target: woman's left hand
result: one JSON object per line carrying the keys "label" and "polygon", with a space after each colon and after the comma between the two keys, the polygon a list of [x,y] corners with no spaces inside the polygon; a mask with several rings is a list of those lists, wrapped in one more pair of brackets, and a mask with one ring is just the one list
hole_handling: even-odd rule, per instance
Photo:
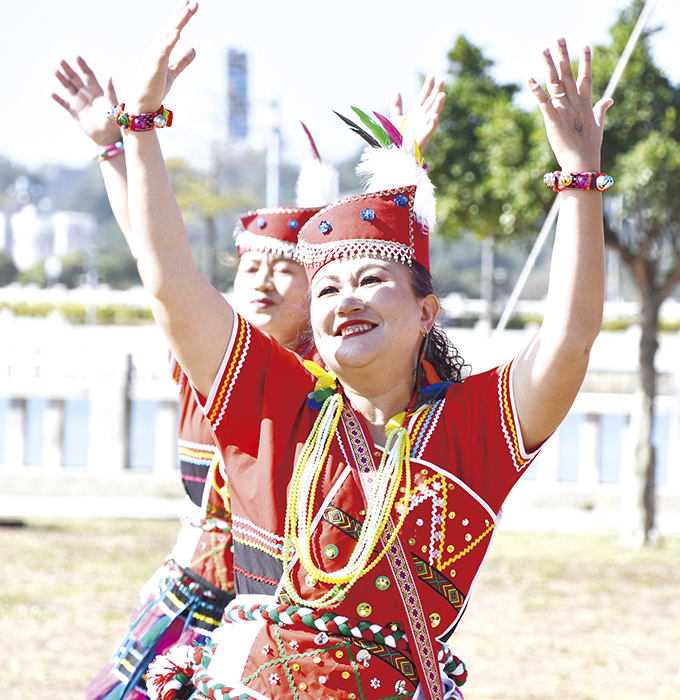
{"label": "woman's left hand", "polygon": [[135,93],[126,103],[126,112],[138,114],[153,112],[158,110],[176,78],[195,58],[195,50],[191,48],[186,49],[175,63],[170,64],[170,56],[180,37],[182,30],[199,8],[195,1],[185,0],[170,17],[153,42],[144,53],[138,70]]}
{"label": "woman's left hand", "polygon": [[543,51],[546,66],[548,94],[533,78],[529,80],[529,87],[533,93],[543,114],[549,141],[562,172],[598,172],[600,168],[600,156],[605,112],[613,103],[612,99],[602,99],[592,106],[592,78],[591,55],[589,47],[584,48],[579,65],[578,78],[574,77],[565,40],[561,38],[558,42],[558,61],[556,66],[549,49]]}

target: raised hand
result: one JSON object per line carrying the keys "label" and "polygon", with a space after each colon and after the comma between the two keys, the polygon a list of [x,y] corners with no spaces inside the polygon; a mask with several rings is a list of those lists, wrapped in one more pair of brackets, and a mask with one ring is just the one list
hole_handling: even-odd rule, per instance
{"label": "raised hand", "polygon": [[420,91],[414,103],[404,116],[401,93],[393,92],[390,115],[390,119],[398,128],[405,117],[413,121],[414,132],[415,138],[421,152],[424,150],[438,127],[439,117],[442,111],[446,95],[443,91],[444,83],[443,79],[436,79],[434,75],[430,74],[426,78]]}
{"label": "raised hand", "polygon": [[153,42],[144,53],[140,64],[134,93],[126,104],[126,112],[131,113],[145,113],[157,111],[178,75],[195,59],[195,50],[191,48],[186,49],[175,63],[170,64],[170,56],[180,37],[182,30],[198,9],[198,4],[193,0],[185,0],[170,17]]}
{"label": "raised hand", "polygon": [[549,49],[543,51],[547,77],[547,93],[532,77],[528,84],[538,103],[544,118],[548,139],[561,169],[566,172],[598,171],[600,167],[600,156],[605,112],[614,102],[610,99],[603,99],[592,106],[592,78],[591,55],[589,47],[584,47],[579,64],[578,78],[574,77],[565,40],[561,38],[558,42],[558,61],[556,66]]}
{"label": "raised hand", "polygon": [[118,102],[111,77],[103,90],[95,75],[83,58],[78,56],[76,61],[83,77],[64,60],[59,63],[60,68],[55,71],[56,77],[69,94],[69,99],[64,99],[54,92],[51,97],[68,112],[79,125],[83,132],[98,145],[102,146],[114,143],[120,139],[120,128],[107,118],[107,112],[110,107]]}

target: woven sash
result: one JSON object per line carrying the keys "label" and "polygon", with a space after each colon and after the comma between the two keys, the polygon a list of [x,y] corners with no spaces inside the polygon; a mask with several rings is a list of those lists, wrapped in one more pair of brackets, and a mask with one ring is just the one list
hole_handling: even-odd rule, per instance
{"label": "woven sash", "polygon": [[[443,700],[443,691],[436,651],[436,642],[421,603],[410,551],[404,545],[401,536],[399,534],[389,547],[386,558],[397,585],[399,606],[403,609],[405,622],[408,626],[412,652],[418,668],[422,687],[428,700]],[[345,406],[342,415],[342,424],[349,442],[366,499],[371,490],[376,469],[371,450],[358,420],[351,410]],[[396,528],[391,517],[380,537],[384,546]]]}

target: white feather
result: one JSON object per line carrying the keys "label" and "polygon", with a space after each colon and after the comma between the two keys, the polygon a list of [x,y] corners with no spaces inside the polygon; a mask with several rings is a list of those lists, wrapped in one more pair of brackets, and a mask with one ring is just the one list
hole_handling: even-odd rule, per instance
{"label": "white feather", "polygon": [[[432,230],[436,222],[436,202],[434,194],[434,187],[428,176],[426,171],[421,168],[414,155],[403,148],[380,148],[368,147],[362,153],[361,162],[357,165],[356,170],[358,177],[364,181],[364,192],[373,192],[413,185],[417,186],[414,202],[415,216]],[[404,144],[409,143],[405,137]]]}
{"label": "white feather", "polygon": [[297,181],[296,192],[296,202],[298,207],[316,207],[329,205],[339,199],[339,177],[337,169],[331,165],[309,157],[303,161]]}

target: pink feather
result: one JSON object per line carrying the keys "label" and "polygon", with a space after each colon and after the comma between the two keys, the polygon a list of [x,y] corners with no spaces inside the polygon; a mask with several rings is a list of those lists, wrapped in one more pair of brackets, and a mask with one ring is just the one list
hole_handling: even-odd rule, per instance
{"label": "pink feather", "polygon": [[316,146],[313,138],[310,132],[304,123],[300,119],[300,123],[308,138],[311,146],[312,152],[316,160],[320,162],[321,161],[319,152]]}
{"label": "pink feather", "polygon": [[374,114],[380,122],[383,127],[397,148],[401,147],[402,143],[402,135],[389,119],[378,113],[374,111]]}

